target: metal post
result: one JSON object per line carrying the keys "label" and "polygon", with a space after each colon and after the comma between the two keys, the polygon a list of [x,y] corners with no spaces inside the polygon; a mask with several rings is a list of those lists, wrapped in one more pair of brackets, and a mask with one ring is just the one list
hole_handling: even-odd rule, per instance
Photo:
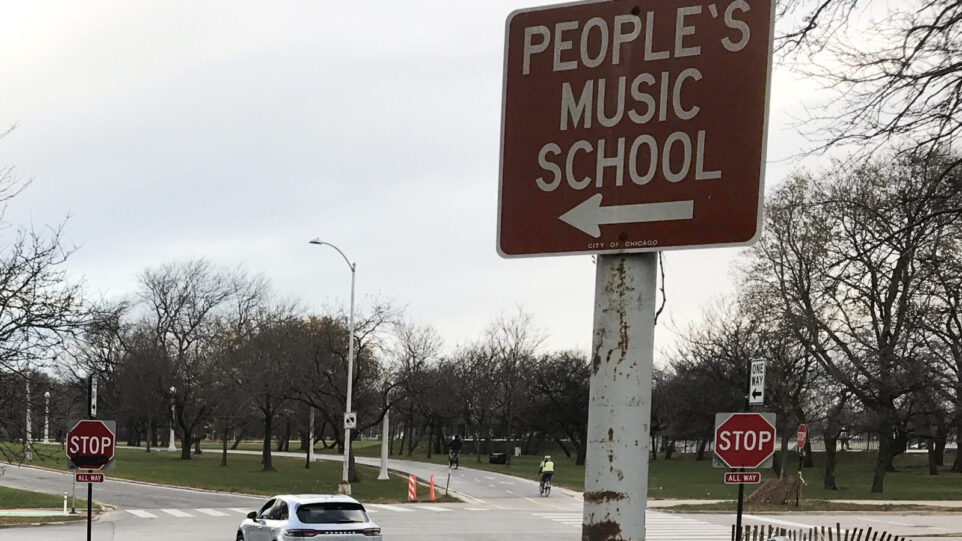
{"label": "metal post", "polygon": [[92,487],[93,483],[87,483],[87,541],[91,541],[92,537],[91,535],[92,521]]}
{"label": "metal post", "polygon": [[[89,418],[94,418],[96,410],[95,402],[96,400],[96,376],[91,376],[89,380],[88,392]],[[92,527],[92,483],[87,483],[87,541],[91,541],[92,539],[91,531]],[[79,467],[77,471],[79,472]]]}
{"label": "metal post", "polygon": [[167,450],[172,452],[177,450],[175,442],[176,437],[175,432],[176,413],[175,412],[175,394],[176,390],[174,386],[170,387],[171,397],[170,409],[171,411],[170,425],[169,444]]}
{"label": "metal post", "polygon": [[645,537],[645,512],[647,496],[654,326],[657,278],[657,253],[598,255],[597,262],[588,426],[588,445],[586,461],[582,541],[607,541],[611,539],[626,541],[643,541]]}
{"label": "metal post", "polygon": [[[316,238],[308,242],[312,244],[329,246],[339,253],[348,265],[351,271],[351,285],[350,300],[348,360],[345,413],[351,413],[353,377],[354,345],[354,309],[356,264],[351,262],[341,249],[330,243]],[[344,433],[344,460],[342,472],[342,480],[339,487],[339,494],[351,495],[351,488],[349,478],[349,464],[351,452],[351,444],[350,431],[345,422]]]}
{"label": "metal post", "polygon": [[32,461],[32,439],[31,420],[30,397],[30,388],[29,379],[26,382],[26,418],[24,446],[25,456],[26,461]]}
{"label": "metal post", "polygon": [[44,393],[45,401],[45,408],[44,431],[44,435],[43,444],[50,444],[49,437],[49,405],[50,395],[49,391]]}
{"label": "metal post", "polygon": [[381,455],[380,470],[378,478],[380,480],[385,480],[389,479],[388,470],[388,461],[390,432],[389,425],[389,410],[386,410],[382,422],[382,438]]}
{"label": "metal post", "polygon": [[[351,270],[351,290],[350,299],[348,363],[346,403],[346,412],[351,412],[353,376],[354,322],[355,273],[356,265],[349,262]],[[351,448],[350,428],[345,425],[344,432],[344,461],[342,475],[342,481],[339,490],[340,494],[351,495],[351,488],[349,478],[349,464]]]}

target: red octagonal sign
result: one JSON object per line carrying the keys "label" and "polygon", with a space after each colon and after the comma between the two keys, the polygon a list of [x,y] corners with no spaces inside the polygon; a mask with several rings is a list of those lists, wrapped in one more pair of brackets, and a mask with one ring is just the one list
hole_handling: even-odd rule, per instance
{"label": "red octagonal sign", "polygon": [[731,468],[756,468],[762,466],[773,454],[775,450],[775,415],[771,413],[717,413],[716,417],[715,440],[715,454],[724,466]]}
{"label": "red octagonal sign", "polygon": [[66,453],[72,464],[81,469],[101,469],[108,465],[114,458],[115,446],[115,434],[105,421],[93,420],[80,420],[68,433],[66,443]]}

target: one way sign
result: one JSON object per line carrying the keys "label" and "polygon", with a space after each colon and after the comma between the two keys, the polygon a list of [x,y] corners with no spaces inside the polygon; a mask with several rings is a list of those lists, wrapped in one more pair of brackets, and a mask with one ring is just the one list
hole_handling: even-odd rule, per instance
{"label": "one way sign", "polygon": [[749,389],[749,405],[760,405],[764,404],[765,376],[765,361],[752,361],[751,366]]}

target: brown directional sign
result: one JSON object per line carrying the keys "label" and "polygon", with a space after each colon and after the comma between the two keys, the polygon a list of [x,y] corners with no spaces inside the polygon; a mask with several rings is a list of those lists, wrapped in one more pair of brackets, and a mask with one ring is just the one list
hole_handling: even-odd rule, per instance
{"label": "brown directional sign", "polygon": [[505,257],[578,253],[620,253],[720,245],[751,244],[760,230],[771,48],[772,0],[666,0],[655,2],[592,1],[515,11],[506,24],[499,207],[498,252]]}

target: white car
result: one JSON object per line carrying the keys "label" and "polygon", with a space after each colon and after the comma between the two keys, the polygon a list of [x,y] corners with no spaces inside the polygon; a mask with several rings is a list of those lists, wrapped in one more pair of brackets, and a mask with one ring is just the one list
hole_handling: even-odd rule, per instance
{"label": "white car", "polygon": [[238,527],[236,541],[302,541],[310,539],[317,541],[382,541],[381,528],[370,520],[363,506],[356,500],[348,496],[334,495],[302,494],[298,495],[281,495],[271,498],[257,511],[251,511]]}

